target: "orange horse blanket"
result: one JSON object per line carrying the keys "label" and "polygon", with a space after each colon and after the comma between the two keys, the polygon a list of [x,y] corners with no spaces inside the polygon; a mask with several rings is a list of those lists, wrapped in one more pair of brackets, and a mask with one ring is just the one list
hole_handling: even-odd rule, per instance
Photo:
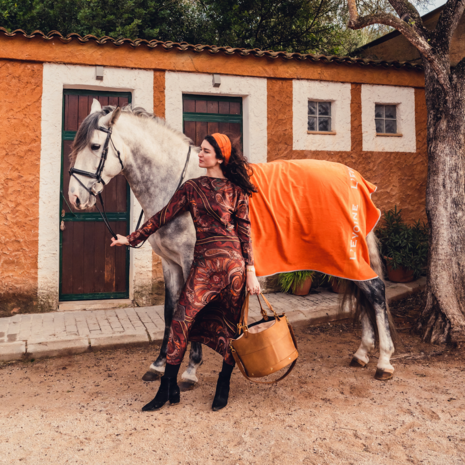
{"label": "orange horse blanket", "polygon": [[259,191],[250,198],[250,214],[254,257],[257,276],[269,276],[277,273],[301,270],[314,270],[330,275],[351,280],[368,280],[378,277],[370,266],[366,236],[376,226],[381,214],[371,200],[371,195],[377,188],[368,182],[356,171],[342,164],[316,160],[296,160],[292,161],[281,161],[252,165],[253,171],[252,181]]}

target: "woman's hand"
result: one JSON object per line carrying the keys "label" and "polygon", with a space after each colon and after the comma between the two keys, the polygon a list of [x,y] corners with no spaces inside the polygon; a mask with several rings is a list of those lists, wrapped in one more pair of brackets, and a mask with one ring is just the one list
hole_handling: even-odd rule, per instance
{"label": "woman's hand", "polygon": [[246,282],[247,290],[251,295],[257,294],[258,295],[261,291],[260,285],[255,273],[255,271],[249,271],[246,269],[247,278]]}
{"label": "woman's hand", "polygon": [[118,246],[128,246],[129,244],[127,237],[117,234],[117,238],[119,239],[115,240],[113,237],[111,238],[112,242],[111,247]]}

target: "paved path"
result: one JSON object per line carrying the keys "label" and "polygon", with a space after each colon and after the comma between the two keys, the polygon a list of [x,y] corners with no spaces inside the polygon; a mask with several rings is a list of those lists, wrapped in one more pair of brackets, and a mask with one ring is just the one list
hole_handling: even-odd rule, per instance
{"label": "paved path", "polygon": [[[164,331],[163,305],[147,307],[133,307],[104,310],[90,310],[33,314],[21,314],[6,318],[0,318],[0,361],[20,360],[25,357],[34,358],[80,353],[88,350],[114,346],[138,343],[148,343],[162,340]],[[285,312],[291,323],[304,322],[316,324],[350,317],[348,312],[339,310],[339,296],[326,290],[318,290],[318,292],[302,297],[281,293],[267,294],[267,298],[278,313]],[[387,283],[387,294],[389,300],[401,298],[415,291],[425,285],[425,277],[412,283],[404,284]],[[254,296],[251,300],[249,321],[256,321],[261,318],[257,300]]]}

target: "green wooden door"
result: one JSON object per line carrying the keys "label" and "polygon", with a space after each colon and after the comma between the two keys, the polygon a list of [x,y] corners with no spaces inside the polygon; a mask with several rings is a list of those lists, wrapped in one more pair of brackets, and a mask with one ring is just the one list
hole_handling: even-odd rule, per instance
{"label": "green wooden door", "polygon": [[[125,247],[110,247],[111,237],[95,207],[91,210],[85,212],[69,209],[61,195],[60,210],[60,301],[110,299],[110,298],[121,299],[129,297],[129,250]],[[83,120],[90,112],[92,101],[95,97],[103,106],[108,105],[124,106],[131,102],[131,94],[81,90],[65,90],[63,98],[62,161],[61,190],[67,201],[69,181],[69,156],[76,131]],[[122,175],[118,175],[104,188],[103,197],[109,221],[115,232],[124,235],[129,233],[130,205],[130,190],[126,180]]]}
{"label": "green wooden door", "polygon": [[242,97],[224,97],[197,95],[183,95],[183,125],[184,133],[194,141],[195,145],[200,146],[205,136],[209,134],[218,133],[226,133],[232,136],[242,137],[242,124],[243,120],[242,113]]}

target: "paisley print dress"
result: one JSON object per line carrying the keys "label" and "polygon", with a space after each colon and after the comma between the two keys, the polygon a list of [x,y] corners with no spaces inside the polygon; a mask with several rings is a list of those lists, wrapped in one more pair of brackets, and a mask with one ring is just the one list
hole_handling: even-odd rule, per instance
{"label": "paisley print dress", "polygon": [[152,217],[138,230],[127,237],[131,245],[137,245],[181,213],[189,211],[193,219],[196,231],[196,242],[192,267],[182,292],[173,318],[168,345],[167,362],[174,365],[182,362],[188,341],[201,342],[222,355],[226,363],[235,364],[228,343],[235,336],[244,297],[244,289],[246,278],[245,265],[253,265],[248,195],[240,188],[226,179],[203,176],[196,179],[189,180],[180,187],[166,207]]}

